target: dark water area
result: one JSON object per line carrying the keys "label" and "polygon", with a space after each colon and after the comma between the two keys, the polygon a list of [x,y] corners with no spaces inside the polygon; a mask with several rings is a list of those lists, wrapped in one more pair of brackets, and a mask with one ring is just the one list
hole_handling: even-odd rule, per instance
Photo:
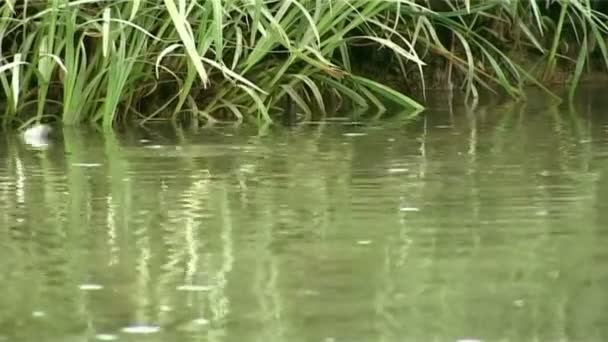
{"label": "dark water area", "polygon": [[434,107],[412,122],[398,117],[363,124],[341,121],[299,126],[291,129],[274,128],[265,134],[249,128],[179,129],[157,126],[107,136],[86,128],[65,128],[48,148],[31,148],[16,136],[2,136],[0,143],[0,336],[0,341],[457,341],[608,341],[608,99],[603,88],[582,89],[573,108],[532,97],[526,105],[507,102],[483,104],[472,110],[444,105],[439,95]]}

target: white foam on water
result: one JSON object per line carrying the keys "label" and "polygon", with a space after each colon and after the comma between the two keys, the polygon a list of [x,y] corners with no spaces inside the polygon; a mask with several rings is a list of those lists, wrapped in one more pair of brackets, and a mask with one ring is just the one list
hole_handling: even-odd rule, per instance
{"label": "white foam on water", "polygon": [[33,317],[42,317],[46,316],[46,313],[42,311],[33,311],[32,314]]}
{"label": "white foam on water", "polygon": [[399,210],[403,212],[416,212],[420,211],[420,209],[415,207],[401,207]]}
{"label": "white foam on water", "polygon": [[103,165],[99,163],[98,163],[74,163],[71,165],[79,167],[84,167],[88,168],[99,167]]}
{"label": "white foam on water", "polygon": [[201,318],[196,319],[192,321],[194,324],[199,325],[206,325],[210,323],[210,321],[206,319],[201,317]]}
{"label": "white foam on water", "polygon": [[25,143],[35,148],[45,148],[50,146],[49,134],[52,130],[50,126],[42,124],[37,124],[27,129],[22,133],[22,137]]}
{"label": "white foam on water", "polygon": [[80,290],[89,291],[95,290],[99,290],[103,289],[103,286],[99,284],[81,284],[79,287]]}
{"label": "white foam on water", "polygon": [[137,325],[135,326],[131,326],[122,328],[121,331],[125,333],[132,334],[152,334],[157,333],[162,329],[158,326]]}
{"label": "white foam on water", "polygon": [[182,291],[209,291],[213,288],[211,286],[199,285],[182,285],[177,287],[177,290]]}
{"label": "white foam on water", "polygon": [[97,334],[96,336],[95,334],[95,339],[103,341],[111,341],[119,339],[117,335],[109,334]]}
{"label": "white foam on water", "polygon": [[389,168],[388,171],[390,173],[404,173],[409,171],[409,169],[405,168]]}

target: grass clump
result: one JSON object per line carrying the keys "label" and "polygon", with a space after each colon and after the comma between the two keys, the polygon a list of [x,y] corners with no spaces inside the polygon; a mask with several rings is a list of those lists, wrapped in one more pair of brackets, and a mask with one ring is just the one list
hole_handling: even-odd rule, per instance
{"label": "grass clump", "polygon": [[59,119],[66,125],[90,121],[109,127],[121,120],[177,119],[185,115],[208,122],[249,120],[266,125],[279,115],[301,113],[305,119],[316,119],[328,113],[359,107],[375,106],[382,109],[387,100],[415,111],[423,106],[406,95],[407,89],[432,87],[431,81],[440,79],[443,86],[462,89],[468,97],[476,97],[479,87],[504,91],[514,97],[521,97],[523,85],[534,84],[541,87],[561,70],[571,66],[572,95],[585,72],[598,59],[603,67],[608,66],[608,52],[606,48],[607,20],[602,2],[587,0],[520,1],[512,0],[444,0],[137,0],[109,1],[77,0],[19,1],[9,0],[0,5],[0,114],[4,127],[31,120],[41,121]]}

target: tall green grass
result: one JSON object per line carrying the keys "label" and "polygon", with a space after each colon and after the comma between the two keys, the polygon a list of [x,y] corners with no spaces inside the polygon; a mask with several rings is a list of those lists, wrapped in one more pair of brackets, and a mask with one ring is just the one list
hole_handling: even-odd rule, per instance
{"label": "tall green grass", "polygon": [[[508,0],[460,1],[444,0],[126,0],[110,1],[78,0],[18,1],[8,0],[0,4],[0,113],[4,127],[31,121],[60,120],[66,125],[92,121],[109,128],[119,121],[192,118],[209,122],[247,120],[266,125],[282,114],[302,114],[303,119],[319,119],[327,113],[360,107],[376,107],[381,110],[388,101],[418,111],[424,106],[405,94],[406,85],[427,90],[431,73],[443,74],[444,86],[462,90],[468,98],[477,98],[480,87],[504,91],[514,97],[523,97],[522,87],[531,83],[544,89],[544,82],[566,65],[572,65],[572,93],[595,57],[608,67],[606,42],[608,17],[597,9],[599,2],[588,0],[527,1]],[[362,72],[361,65],[371,68],[372,72]]]}

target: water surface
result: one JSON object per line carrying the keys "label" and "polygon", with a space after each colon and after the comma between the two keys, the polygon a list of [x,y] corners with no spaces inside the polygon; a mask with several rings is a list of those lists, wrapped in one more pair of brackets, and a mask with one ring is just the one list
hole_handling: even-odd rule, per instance
{"label": "water surface", "polygon": [[0,337],[0,341],[320,341],[455,341],[467,339],[486,341],[608,341],[608,118],[603,111],[608,104],[602,91],[588,92],[577,100],[575,111],[538,100],[525,105],[494,103],[471,110],[439,104],[415,121],[393,118],[364,125],[340,121],[273,130],[264,135],[246,128],[203,129],[196,131],[156,126],[108,137],[87,129],[66,129],[48,149],[32,149],[11,135],[0,140]]}

